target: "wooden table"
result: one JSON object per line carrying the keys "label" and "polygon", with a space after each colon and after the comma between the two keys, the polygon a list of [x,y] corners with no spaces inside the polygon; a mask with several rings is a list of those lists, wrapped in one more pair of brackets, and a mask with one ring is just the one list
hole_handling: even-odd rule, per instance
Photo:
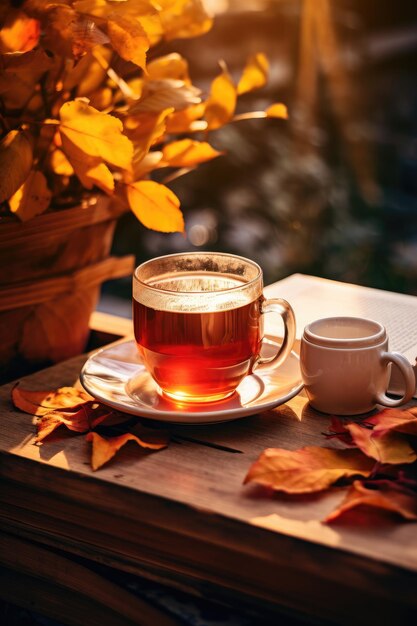
{"label": "wooden table", "polygon": [[[0,436],[1,514],[1,595],[9,601],[30,606],[75,626],[118,624],[173,624],[171,620],[105,578],[101,565],[155,580],[264,615],[262,623],[277,623],[276,614],[283,612],[315,622],[341,624],[414,624],[417,613],[417,525],[387,521],[356,526],[345,524],[324,525],[321,521],[344,496],[339,488],[322,495],[298,498],[261,496],[257,488],[241,485],[248,468],[265,447],[297,448],[306,445],[325,443],[322,432],[328,430],[328,418],[312,411],[302,394],[275,410],[233,422],[210,426],[170,428],[175,440],[162,452],[144,453],[134,444],[128,444],[111,463],[94,473],[89,466],[89,445],[83,436],[65,436],[40,446],[34,445],[34,428],[31,417],[14,409],[10,403],[11,383],[0,389],[1,432]],[[75,384],[85,355],[29,376],[23,384],[36,390]]]}

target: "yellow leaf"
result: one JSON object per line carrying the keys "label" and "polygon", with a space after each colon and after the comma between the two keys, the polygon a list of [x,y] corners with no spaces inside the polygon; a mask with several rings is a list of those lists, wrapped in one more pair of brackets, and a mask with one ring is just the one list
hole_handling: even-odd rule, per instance
{"label": "yellow leaf", "polygon": [[266,56],[262,53],[257,53],[250,57],[249,58],[245,67],[241,78],[238,84],[237,91],[239,95],[243,94],[262,87],[266,84],[269,70],[269,64]]}
{"label": "yellow leaf", "polygon": [[138,435],[131,432],[125,433],[115,437],[105,438],[95,432],[88,433],[86,439],[92,443],[92,454],[91,461],[92,469],[96,470],[106,463],[129,441],[135,441],[140,447],[149,449],[158,450],[165,448],[168,444],[168,436],[164,433],[158,433],[157,431],[138,425],[135,429]]}
{"label": "yellow leaf", "polygon": [[3,105],[6,109],[20,109],[27,106],[34,94],[37,95],[36,88],[42,75],[52,68],[53,62],[41,48],[37,48],[29,52],[23,53],[16,53],[4,55],[0,58],[0,94]]}
{"label": "yellow leaf", "polygon": [[206,11],[201,0],[157,0],[162,9],[160,16],[165,39],[169,40],[177,38],[186,38],[198,36],[204,34],[212,27],[213,21]]}
{"label": "yellow leaf", "polygon": [[134,63],[143,69],[146,67],[146,54],[149,48],[149,41],[146,32],[138,21],[133,19],[129,19],[118,15],[114,15],[108,20],[107,27],[108,33],[112,46],[121,57],[126,60]]}
{"label": "yellow leaf", "polygon": [[147,75],[148,80],[158,80],[167,78],[170,79],[177,79],[182,81],[187,84],[191,82],[189,77],[188,64],[187,60],[177,53],[172,53],[158,58],[148,63],[147,67],[148,77]]}
{"label": "yellow leaf", "polygon": [[28,177],[32,167],[33,159],[33,154],[31,141],[24,132],[13,130],[8,133],[0,143],[0,202],[7,200],[19,189]]}
{"label": "yellow leaf", "polygon": [[150,0],[79,0],[73,3],[73,7],[77,12],[92,16],[103,18],[116,15],[134,18],[155,14],[158,12],[154,5],[155,3]]}
{"label": "yellow leaf", "polygon": [[98,157],[90,156],[84,153],[74,144],[64,136],[62,138],[62,147],[66,155],[67,155],[75,173],[85,188],[92,189],[94,184],[108,194],[112,194],[114,190],[114,181],[113,176],[106,164]]}
{"label": "yellow leaf", "polygon": [[63,89],[71,91],[76,87],[77,97],[87,96],[92,92],[96,91],[103,83],[107,76],[105,68],[101,65],[95,56],[98,52],[105,62],[109,63],[112,53],[109,47],[102,46],[94,48],[94,53],[90,51],[79,60],[79,62],[65,72],[63,83]]}
{"label": "yellow leaf", "polygon": [[62,176],[70,176],[74,174],[74,170],[64,153],[63,154],[62,150],[57,149],[52,152],[50,159],[51,168],[55,174]]}
{"label": "yellow leaf", "polygon": [[157,13],[156,15],[151,15],[141,16],[137,18],[144,30],[148,38],[149,42],[151,46],[155,46],[162,38],[163,34],[163,30],[160,17]]}
{"label": "yellow leaf", "polygon": [[127,119],[125,123],[126,133],[133,143],[134,151],[133,162],[139,162],[149,151],[150,147],[160,139],[165,132],[165,122],[166,118],[173,110],[171,107],[158,113],[146,113]]}
{"label": "yellow leaf", "polygon": [[40,33],[40,25],[38,21],[29,17],[20,11],[11,9],[8,13],[4,24],[2,25],[0,33],[0,53],[17,52],[26,52],[32,50],[38,44]]}
{"label": "yellow leaf", "polygon": [[46,179],[42,172],[33,169],[25,182],[10,199],[9,203],[11,211],[17,215],[21,221],[26,221],[45,211],[49,206],[52,194],[48,188]]}
{"label": "yellow leaf", "polygon": [[161,151],[152,151],[147,154],[141,159],[139,161],[135,161],[135,157],[133,160],[133,165],[132,163],[133,170],[132,174],[133,180],[137,181],[153,170],[159,167],[163,156]]}
{"label": "yellow leaf", "polygon": [[[70,162],[74,165],[71,156],[71,147],[75,145],[80,150],[87,155],[101,159],[112,165],[125,169],[129,168],[133,153],[133,146],[129,139],[122,134],[123,126],[120,120],[110,115],[100,112],[82,101],[71,101],[64,104],[60,110],[60,116],[61,122],[60,129],[64,147]],[[64,138],[68,140],[67,145],[64,144]]]}
{"label": "yellow leaf", "polygon": [[151,80],[142,82],[142,91],[140,100],[134,103],[129,110],[129,114],[134,114],[146,112],[157,112],[168,108],[172,108],[176,110],[181,110],[193,104],[197,104],[201,102],[199,89],[191,85],[187,85],[183,81],[175,79],[162,79],[160,80]]}
{"label": "yellow leaf", "polygon": [[205,111],[205,103],[200,103],[186,108],[180,111],[176,111],[167,118],[166,129],[167,133],[175,133],[198,132],[203,131],[207,129],[207,122],[201,119]]}
{"label": "yellow leaf", "polygon": [[151,181],[138,181],[127,186],[127,193],[129,204],[133,212],[139,220],[148,228],[162,232],[184,232],[184,223],[183,216],[179,208],[180,202],[176,195],[164,185]]}
{"label": "yellow leaf", "polygon": [[191,167],[198,164],[212,159],[221,155],[222,153],[214,149],[209,143],[196,141],[189,139],[184,139],[165,145],[162,151],[164,164],[174,167]]}
{"label": "yellow leaf", "polygon": [[286,119],[288,119],[288,110],[285,104],[281,103],[274,103],[266,109],[267,118],[268,117]]}
{"label": "yellow leaf", "polygon": [[235,110],[237,97],[236,88],[226,68],[223,68],[222,73],[213,80],[211,86],[210,95],[206,103],[205,115],[208,125],[209,130],[217,129],[230,121],[233,116]]}

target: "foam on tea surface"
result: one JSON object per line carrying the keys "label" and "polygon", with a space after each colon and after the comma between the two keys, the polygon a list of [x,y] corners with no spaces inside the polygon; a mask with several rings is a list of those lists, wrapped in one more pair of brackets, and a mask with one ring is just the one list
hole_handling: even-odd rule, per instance
{"label": "foam on tea surface", "polygon": [[135,282],[133,296],[135,300],[146,306],[156,310],[182,312],[209,312],[233,309],[246,305],[260,296],[262,287],[259,283],[249,285],[246,281],[237,276],[207,272],[191,272],[162,275],[147,281],[146,285]]}

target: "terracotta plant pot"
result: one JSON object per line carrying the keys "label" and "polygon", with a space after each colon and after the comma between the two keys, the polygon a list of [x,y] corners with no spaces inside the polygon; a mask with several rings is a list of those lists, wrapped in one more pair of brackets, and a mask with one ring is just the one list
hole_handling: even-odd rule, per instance
{"label": "terracotta plant pot", "polygon": [[102,281],[127,276],[133,271],[134,256],[118,258],[109,256],[116,220],[126,209],[112,204],[106,197],[91,198],[86,206],[79,206],[41,215],[25,223],[10,221],[0,222],[0,382],[21,374],[68,358],[84,351],[89,335],[89,318],[96,305]]}

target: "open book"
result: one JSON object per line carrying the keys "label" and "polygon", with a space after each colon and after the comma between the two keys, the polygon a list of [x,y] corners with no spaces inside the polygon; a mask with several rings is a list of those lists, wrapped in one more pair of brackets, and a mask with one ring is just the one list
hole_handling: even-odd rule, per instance
{"label": "open book", "polygon": [[[414,367],[417,388],[417,297],[370,288],[299,274],[294,274],[265,288],[264,293],[267,298],[280,297],[288,300],[295,312],[297,324],[297,339],[301,338],[305,326],[316,319],[334,316],[355,316],[373,319],[383,324],[387,329],[389,340],[389,350],[400,352],[406,356]],[[397,368],[393,366],[389,390],[394,393],[402,389],[401,376]],[[272,332],[273,316],[266,316],[266,332]]]}

